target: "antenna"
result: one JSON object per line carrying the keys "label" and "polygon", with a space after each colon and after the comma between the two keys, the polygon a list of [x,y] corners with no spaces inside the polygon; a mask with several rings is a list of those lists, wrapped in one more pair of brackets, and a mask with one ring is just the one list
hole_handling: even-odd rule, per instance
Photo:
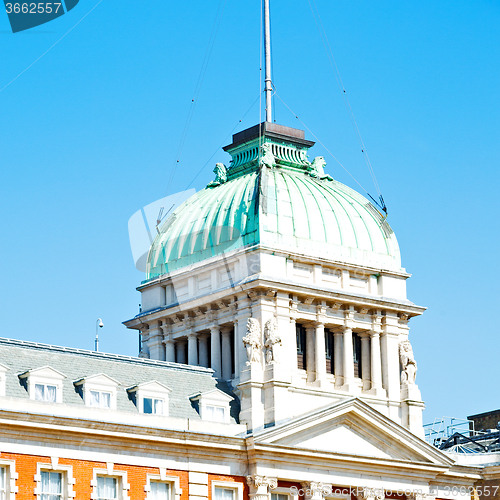
{"label": "antenna", "polygon": [[265,27],[264,32],[265,60],[265,81],[266,103],[266,122],[272,122],[272,106],[271,102],[272,94],[271,65],[271,51],[270,28],[270,13],[269,4],[270,0],[264,0],[264,23]]}

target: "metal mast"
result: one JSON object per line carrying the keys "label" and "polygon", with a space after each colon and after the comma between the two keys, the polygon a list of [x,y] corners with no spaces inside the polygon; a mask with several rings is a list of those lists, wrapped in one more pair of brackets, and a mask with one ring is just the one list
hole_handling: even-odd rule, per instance
{"label": "metal mast", "polygon": [[272,94],[271,67],[271,52],[270,29],[269,0],[264,0],[264,36],[265,58],[265,81],[266,103],[266,122],[272,122],[272,106],[271,102]]}

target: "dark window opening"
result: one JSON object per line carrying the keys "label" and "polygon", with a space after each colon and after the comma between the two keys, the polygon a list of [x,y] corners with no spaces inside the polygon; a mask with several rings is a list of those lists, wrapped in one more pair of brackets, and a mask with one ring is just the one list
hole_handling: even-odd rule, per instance
{"label": "dark window opening", "polygon": [[361,337],[356,333],[352,333],[353,345],[353,350],[354,372],[354,377],[358,378],[362,378],[361,357]]}
{"label": "dark window opening", "polygon": [[326,369],[327,373],[332,374],[334,373],[334,333],[329,330],[325,328],[325,347],[326,365]]}
{"label": "dark window opening", "polygon": [[304,327],[300,324],[296,324],[296,332],[297,354],[297,365],[298,369],[302,369],[307,370],[306,361],[306,331]]}

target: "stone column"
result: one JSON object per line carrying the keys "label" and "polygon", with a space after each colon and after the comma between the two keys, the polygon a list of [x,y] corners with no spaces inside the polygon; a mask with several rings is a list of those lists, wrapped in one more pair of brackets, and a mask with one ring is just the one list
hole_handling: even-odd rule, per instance
{"label": "stone column", "polygon": [[325,340],[324,323],[317,323],[315,330],[315,354],[316,380],[317,384],[321,386],[326,384],[326,359],[325,344]]}
{"label": "stone column", "polygon": [[382,385],[381,351],[380,348],[380,336],[379,332],[375,331],[370,331],[371,345],[371,388],[370,393],[381,396],[386,396],[386,392]]}
{"label": "stone column", "polygon": [[141,358],[149,358],[148,340],[149,336],[148,334],[149,330],[149,326],[146,324],[141,324],[140,327],[140,332],[141,346],[140,351],[138,356]]}
{"label": "stone column", "polygon": [[214,376],[217,378],[221,378],[221,352],[220,331],[218,325],[214,325],[210,327],[211,337],[211,367],[214,371]]}
{"label": "stone column", "polygon": [[342,387],[344,379],[343,376],[343,332],[334,332],[334,367],[335,383],[335,387]]}
{"label": "stone column", "polygon": [[195,332],[191,332],[188,336],[188,364],[190,365],[197,366],[198,364],[198,353],[197,336]]}
{"label": "stone column", "polygon": [[306,358],[307,380],[309,382],[313,382],[316,378],[315,365],[314,360],[315,356],[314,341],[314,326],[307,325],[306,328]]}
{"label": "stone column", "polygon": [[161,360],[165,360],[165,356],[163,344],[163,335],[162,330],[160,325],[156,324],[157,325],[150,325],[148,332],[148,339],[147,343],[149,354],[149,359]]}
{"label": "stone column", "polygon": [[209,367],[208,358],[208,334],[202,334],[198,336],[199,340],[199,365],[203,367]]}
{"label": "stone column", "polygon": [[176,345],[176,359],[177,363],[187,364],[186,363],[186,342],[183,338],[182,340],[178,340],[175,345]]}
{"label": "stone column", "polygon": [[364,333],[359,334],[361,341],[361,374],[363,382],[363,390],[365,391],[371,389],[370,362],[370,338],[368,333]]}
{"label": "stone column", "polygon": [[225,328],[221,330],[222,342],[222,354],[221,352],[222,360],[222,380],[230,380],[232,373],[232,363],[231,359],[232,355],[230,337],[231,331],[229,328]]}
{"label": "stone column", "polygon": [[169,334],[164,341],[166,354],[166,361],[170,362],[174,362],[176,361],[175,356],[175,344],[174,342],[171,334]]}
{"label": "stone column", "polygon": [[277,478],[272,478],[264,476],[253,475],[251,476],[247,476],[247,483],[249,487],[249,496],[250,500],[270,500],[271,496],[271,490],[277,487]]}
{"label": "stone column", "polygon": [[353,344],[352,329],[348,327],[344,327],[343,332],[343,370],[344,382],[343,386],[344,390],[351,392],[354,387],[354,372],[353,349]]}

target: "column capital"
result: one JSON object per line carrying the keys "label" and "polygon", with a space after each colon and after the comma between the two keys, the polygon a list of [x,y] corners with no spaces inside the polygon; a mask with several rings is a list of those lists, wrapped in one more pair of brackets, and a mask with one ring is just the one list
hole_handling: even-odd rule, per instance
{"label": "column capital", "polygon": [[312,482],[301,482],[301,486],[306,491],[304,496],[305,500],[323,500],[325,495],[331,493],[332,488],[331,485],[320,482],[310,481]]}
{"label": "column capital", "polygon": [[278,483],[277,478],[257,475],[248,475],[246,478],[248,486],[251,488],[256,488],[265,487],[271,489],[275,489]]}
{"label": "column capital", "polygon": [[189,332],[187,336],[189,338],[187,339],[192,338],[194,338],[192,337],[196,338],[198,337],[198,333],[197,332],[192,330],[192,331]]}
{"label": "column capital", "polygon": [[358,500],[385,500],[385,493],[383,489],[373,488],[368,488],[367,487],[363,488],[357,489],[355,494]]}

